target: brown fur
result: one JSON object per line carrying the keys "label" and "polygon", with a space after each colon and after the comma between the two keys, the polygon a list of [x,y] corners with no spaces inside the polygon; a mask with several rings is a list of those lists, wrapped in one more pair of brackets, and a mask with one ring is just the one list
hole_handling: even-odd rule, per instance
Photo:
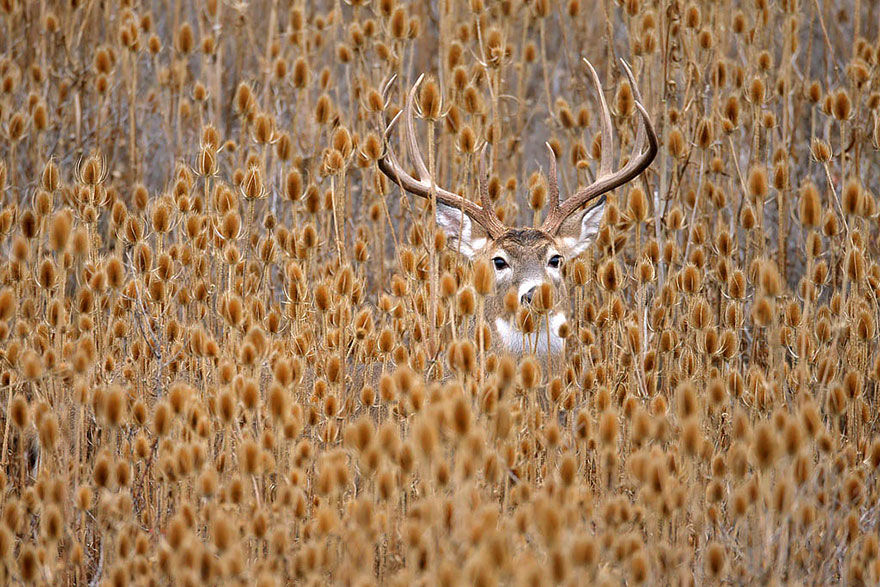
{"label": "brown fur", "polygon": [[497,350],[504,350],[495,323],[495,318],[504,315],[504,296],[509,289],[517,288],[524,282],[549,282],[554,290],[554,310],[567,315],[569,308],[567,291],[562,276],[562,265],[557,269],[550,268],[548,264],[549,258],[555,254],[563,255],[563,265],[566,261],[565,249],[559,240],[541,230],[532,228],[511,228],[485,248],[479,256],[491,259],[500,255],[507,259],[510,269],[496,273],[496,295],[488,297],[486,301],[485,317],[493,332],[493,347]]}

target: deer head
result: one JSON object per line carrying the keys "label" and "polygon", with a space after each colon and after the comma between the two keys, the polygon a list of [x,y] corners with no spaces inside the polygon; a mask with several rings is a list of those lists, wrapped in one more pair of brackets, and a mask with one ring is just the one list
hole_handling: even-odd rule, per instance
{"label": "deer head", "polygon": [[[404,108],[391,122],[384,133],[385,151],[378,163],[383,173],[409,193],[430,200],[433,192],[437,205],[435,213],[437,224],[447,233],[451,247],[472,260],[482,257],[490,260],[495,269],[496,293],[486,304],[486,316],[494,331],[493,341],[509,352],[524,353],[524,338],[501,310],[505,293],[514,287],[522,304],[531,305],[535,291],[545,282],[556,288],[558,299],[566,297],[561,265],[585,251],[594,241],[603,216],[606,193],[633,180],[650,165],[658,150],[658,140],[629,67],[622,61],[622,66],[631,84],[640,118],[632,156],[619,171],[612,171],[613,135],[611,117],[598,76],[589,61],[584,60],[595,85],[601,107],[602,146],[600,166],[595,180],[560,203],[555,154],[550,147],[549,199],[550,211],[540,228],[518,228],[506,226],[498,217],[490,200],[484,156],[480,153],[479,174],[480,204],[433,184],[418,146],[414,126],[413,105],[420,78],[408,93]],[[546,312],[550,337],[539,336],[534,348],[541,354],[560,352],[563,347],[558,328],[567,320],[563,309]],[[401,165],[387,141],[402,116],[404,123],[404,133],[418,177],[412,177]]]}

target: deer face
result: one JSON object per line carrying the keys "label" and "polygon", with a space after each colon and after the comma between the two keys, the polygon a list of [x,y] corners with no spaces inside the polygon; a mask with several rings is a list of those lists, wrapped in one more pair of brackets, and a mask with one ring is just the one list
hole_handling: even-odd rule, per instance
{"label": "deer face", "polygon": [[[569,313],[568,297],[563,276],[563,265],[591,246],[599,229],[604,210],[605,198],[563,223],[558,234],[554,236],[543,230],[530,228],[509,228],[495,240],[483,229],[459,211],[444,205],[438,205],[437,223],[447,234],[450,247],[471,259],[484,258],[490,261],[495,273],[495,295],[486,300],[486,313],[494,333],[493,339],[509,352],[522,353],[531,345],[541,354],[562,352],[563,344],[559,329],[567,322]],[[530,306],[539,287],[545,283],[550,285],[554,294],[554,303],[551,309],[542,314],[549,324],[541,323],[533,340],[527,342],[515,326],[513,318],[503,313],[503,299],[507,292],[513,290],[521,306]]]}
{"label": "deer face", "polygon": [[[487,302],[485,317],[495,330],[495,340],[508,351],[521,354],[526,351],[524,337],[502,310],[504,295],[512,288],[523,305],[533,304],[535,292],[546,282],[555,289],[553,306],[540,308],[543,322],[537,325],[544,336],[537,336],[532,346],[540,354],[555,354],[565,349],[558,329],[566,322],[567,296],[562,275],[562,265],[588,248],[595,239],[604,210],[604,194],[634,179],[651,164],[658,150],[658,140],[648,115],[641,103],[641,96],[630,69],[623,62],[623,68],[631,84],[640,121],[631,158],[619,171],[612,171],[613,136],[610,113],[597,74],[588,61],[584,60],[592,76],[602,110],[602,148],[600,165],[594,182],[582,188],[561,203],[559,199],[555,155],[550,147],[549,199],[550,210],[541,227],[520,229],[505,226],[498,217],[490,200],[484,156],[481,151],[479,180],[480,204],[435,185],[424,162],[416,140],[413,115],[414,98],[421,77],[409,92],[404,109],[391,122],[385,132],[385,152],[378,162],[380,170],[407,192],[437,202],[436,223],[446,231],[451,248],[471,259],[484,258],[490,260],[495,270],[496,292]],[[404,133],[418,178],[405,171],[388,145],[388,138],[401,117],[404,121]],[[386,98],[390,84],[385,85]]]}

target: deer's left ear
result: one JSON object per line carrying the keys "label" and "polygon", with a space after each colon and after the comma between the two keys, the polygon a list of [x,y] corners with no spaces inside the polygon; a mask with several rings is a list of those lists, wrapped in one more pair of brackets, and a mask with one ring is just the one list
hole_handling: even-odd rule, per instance
{"label": "deer's left ear", "polygon": [[578,214],[574,214],[565,221],[559,229],[558,236],[568,258],[574,258],[591,246],[594,241],[599,230],[605,209],[606,198],[604,194],[599,200]]}

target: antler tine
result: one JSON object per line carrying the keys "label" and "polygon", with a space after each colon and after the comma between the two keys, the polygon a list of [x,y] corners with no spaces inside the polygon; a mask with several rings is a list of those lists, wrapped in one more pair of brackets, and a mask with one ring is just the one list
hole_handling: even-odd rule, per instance
{"label": "antler tine", "polygon": [[[642,102],[641,94],[630,67],[626,61],[621,58],[621,64],[632,88],[636,107],[640,113],[641,123],[638,127],[633,152],[638,154],[634,159],[628,162],[624,169],[631,167],[635,168],[642,164],[642,159],[647,159],[647,163],[635,174],[637,175],[649,165],[658,151],[659,147],[659,142],[651,120]],[[644,154],[642,151],[646,138],[649,142],[648,149]]]}
{"label": "antler tine", "polygon": [[[390,94],[395,82],[397,78],[397,74],[392,74],[382,87],[381,92],[383,103],[383,109],[387,109],[390,104]],[[387,147],[389,137],[398,123],[403,111],[399,111],[392,119],[385,128],[383,132],[383,144]],[[395,159],[393,152],[389,155]],[[388,154],[388,149],[386,148],[386,154]]]}
{"label": "antler tine", "polygon": [[549,172],[548,176],[549,192],[551,210],[558,208],[559,204],[559,189],[558,184],[557,161],[555,153],[548,141],[545,144],[549,152]]}
{"label": "antler tine", "polygon": [[[629,66],[625,60],[621,58],[620,61],[626,75],[631,86],[636,104],[641,104],[642,102],[640,91],[636,83],[632,72]],[[641,153],[642,149],[643,149],[646,136],[645,125],[641,123],[638,127],[635,142],[633,149],[633,153]],[[647,120],[648,124],[650,124],[650,120]]]}
{"label": "antler tine", "polygon": [[[421,76],[408,95],[404,109],[393,118],[384,132],[384,153],[378,161],[378,165],[381,171],[404,190],[414,195],[430,200],[432,188],[431,178],[422,158],[416,141],[412,109],[415,92],[421,80]],[[481,197],[488,205],[483,207],[468,199],[433,184],[433,192],[437,202],[461,211],[484,228],[492,239],[497,238],[505,232],[506,228],[494,212],[488,197],[488,188],[485,181],[481,180]],[[417,179],[404,170],[390,146],[390,136],[402,117],[405,121],[404,134],[409,145],[413,162],[420,177]],[[383,95],[386,99],[390,84],[390,80],[383,90]]]}
{"label": "antler tine", "polygon": [[635,105],[641,116],[642,123],[638,127],[635,144],[632,152],[641,154],[646,137],[649,142],[649,148],[645,155],[646,157],[650,154],[649,165],[659,148],[659,142],[651,120],[644,107],[640,91],[630,67],[626,61],[621,58],[621,64],[632,88],[635,100]]}
{"label": "antler tine", "polygon": [[389,104],[389,99],[390,91],[393,85],[397,78],[397,74],[392,74],[389,78],[383,85],[381,92],[384,107],[387,108]]}
{"label": "antler tine", "polygon": [[601,107],[602,146],[599,172],[597,177],[602,177],[612,172],[613,134],[611,116],[604,94],[603,87],[595,70],[589,60],[583,58],[584,63],[586,64],[591,74],[598,96]]}
{"label": "antler tine", "polygon": [[424,78],[424,73],[418,77],[407,96],[404,110],[405,116],[405,132],[411,157],[418,173],[420,181],[430,181],[430,175],[417,142],[413,113],[413,106],[417,90]]}
{"label": "antler tine", "polygon": [[[599,91],[603,114],[603,133],[602,158],[599,172],[596,181],[580,190],[560,204],[552,208],[542,227],[546,232],[555,233],[566,219],[591,200],[628,182],[635,178],[651,164],[658,151],[658,139],[649,116],[641,102],[641,96],[631,72],[625,62],[621,62],[633,88],[636,108],[639,112],[641,120],[633,150],[633,155],[624,167],[612,173],[610,169],[611,152],[610,141],[606,138],[611,135],[610,113],[605,102],[597,76],[589,62],[585,59]],[[645,138],[648,142],[648,148],[643,152]]]}

